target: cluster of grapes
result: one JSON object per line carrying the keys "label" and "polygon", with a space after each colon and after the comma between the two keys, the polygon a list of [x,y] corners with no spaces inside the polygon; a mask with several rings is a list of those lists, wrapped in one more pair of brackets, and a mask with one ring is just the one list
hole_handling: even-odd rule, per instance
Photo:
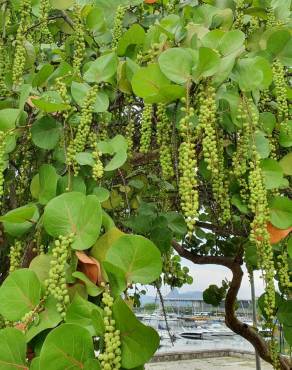
{"label": "cluster of grapes", "polygon": [[247,28],[247,33],[250,35],[255,32],[260,28],[260,23],[259,18],[255,16],[251,16],[249,23],[248,30]]}
{"label": "cluster of grapes", "polygon": [[52,295],[57,301],[57,310],[61,315],[63,319],[66,315],[66,306],[68,305],[69,301],[68,289],[67,289],[65,268],[66,262],[69,256],[70,250],[70,245],[72,244],[74,235],[72,234],[66,236],[61,236],[55,241],[54,246],[52,252],[53,257],[50,263],[49,278],[45,282],[47,289],[47,293]]}
{"label": "cluster of grapes", "polygon": [[161,52],[161,44],[157,43],[153,43],[150,48],[146,51],[141,51],[138,53],[136,58],[138,63],[141,64],[155,62],[155,61],[160,54]]}
{"label": "cluster of grapes", "polygon": [[287,88],[285,80],[285,73],[284,68],[282,64],[279,60],[276,60],[273,64],[273,79],[275,86],[278,115],[279,121],[283,121],[283,125],[288,119],[289,113],[287,99],[287,91],[286,93]]}
{"label": "cluster of grapes", "polygon": [[200,95],[199,101],[200,105],[199,114],[199,129],[203,136],[202,145],[204,159],[207,165],[207,169],[211,171],[212,175],[212,188],[214,197],[220,209],[220,218],[222,223],[224,223],[230,219],[230,205],[228,199],[228,185],[225,174],[223,138],[219,138],[216,117],[216,101],[215,99],[216,95],[215,88],[209,84],[207,85]]}
{"label": "cluster of grapes", "polygon": [[140,140],[140,152],[143,153],[148,153],[151,142],[152,132],[152,104],[149,104],[145,103],[144,106],[141,119],[141,127],[140,131],[141,135]]}
{"label": "cluster of grapes", "polygon": [[267,197],[267,191],[264,183],[264,179],[260,163],[260,158],[254,140],[254,134],[258,124],[258,116],[253,104],[252,99],[247,99],[243,97],[240,105],[238,118],[242,123],[242,129],[238,139],[237,151],[233,158],[233,172],[237,178],[243,177],[248,169],[248,185],[249,197],[248,201],[249,207],[254,216],[250,226],[250,241],[256,245],[259,259],[259,264],[263,271],[263,276],[266,284],[265,305],[265,312],[272,322],[274,312],[275,304],[274,269],[273,252],[267,227],[267,223],[269,219],[269,213]]}
{"label": "cluster of grapes", "polygon": [[276,337],[272,337],[270,341],[269,342],[269,346],[270,354],[272,361],[273,369],[276,370],[281,370],[282,368],[279,360],[278,349],[278,344],[275,338]]}
{"label": "cluster of grapes", "polygon": [[218,141],[217,145],[218,149],[218,169],[219,169],[217,178],[212,180],[213,184],[213,193],[215,196],[217,203],[219,207],[220,221],[224,224],[230,220],[231,216],[231,210],[229,192],[229,186],[228,173],[225,167],[224,160],[224,139],[222,133],[219,132],[218,136]]}
{"label": "cluster of grapes", "polygon": [[48,27],[48,14],[51,7],[50,2],[49,0],[41,0],[40,2],[40,6],[39,10],[40,16],[39,18],[40,24],[39,34],[42,42],[45,43],[51,43],[53,42],[53,38],[51,33]]}
{"label": "cluster of grapes", "polygon": [[249,192],[250,190],[249,206],[254,216],[252,223],[251,221],[250,241],[256,245],[259,259],[259,264],[263,271],[263,277],[266,285],[265,304],[265,311],[269,319],[272,321],[275,308],[275,297],[274,274],[274,269],[273,250],[270,241],[270,237],[267,228],[267,223],[269,219],[269,211],[267,197],[267,191],[264,184],[264,180],[260,164],[260,158],[257,152],[254,144],[252,147],[252,160],[250,161],[249,182]]}
{"label": "cluster of grapes", "polygon": [[117,8],[115,15],[113,31],[112,32],[112,41],[111,45],[112,49],[116,49],[118,45],[120,39],[123,33],[123,22],[124,16],[126,12],[127,8],[126,6],[119,5]]}
{"label": "cluster of grapes", "polygon": [[185,284],[192,284],[193,280],[193,278],[189,275],[189,271],[188,267],[182,267],[181,265],[181,261],[180,257],[176,255],[172,256],[171,253],[168,253],[163,256],[163,272],[164,274],[163,278],[164,284],[166,284],[170,286],[171,287],[181,287]]}
{"label": "cluster of grapes", "polygon": [[207,165],[207,169],[211,171],[214,178],[218,176],[219,171],[218,166],[218,153],[217,149],[216,126],[216,105],[215,96],[216,98],[215,88],[208,84],[202,94],[200,94],[199,103],[200,103],[199,120],[199,126],[203,134],[203,138],[202,142],[204,159]]}
{"label": "cluster of grapes", "polygon": [[4,42],[2,38],[0,38],[0,96],[4,97],[7,93],[7,89],[5,81],[6,71],[7,73],[6,67],[7,59],[6,61],[6,56],[7,50],[4,44]]}
{"label": "cluster of grapes", "polygon": [[285,294],[289,294],[289,292],[292,288],[292,280],[291,282],[292,274],[290,270],[289,271],[288,258],[288,254],[286,249],[285,248],[277,257],[277,263],[279,282],[281,289]]}
{"label": "cluster of grapes", "polygon": [[131,157],[133,154],[134,142],[135,124],[134,119],[130,118],[127,123],[125,131],[125,135],[127,142],[127,148],[128,158],[132,158]]}
{"label": "cluster of grapes", "polygon": [[103,293],[102,302],[104,305],[104,321],[105,329],[104,340],[105,344],[103,352],[99,354],[98,359],[100,360],[102,369],[105,370],[119,370],[121,367],[121,346],[120,331],[115,328],[116,323],[112,316],[112,308],[114,300],[113,299],[107,290]]}
{"label": "cluster of grapes", "polygon": [[267,29],[277,27],[282,25],[282,22],[276,19],[276,16],[273,8],[272,7],[268,7],[266,11],[267,16],[266,21],[266,27]]}
{"label": "cluster of grapes", "polygon": [[22,259],[23,251],[23,246],[21,242],[19,241],[15,241],[14,245],[10,247],[9,257],[10,263],[9,273],[10,272],[12,272],[20,268]]}
{"label": "cluster of grapes", "polygon": [[3,188],[4,184],[4,179],[5,161],[5,155],[6,139],[5,141],[6,136],[4,132],[2,131],[0,131],[0,208],[2,205],[2,199],[4,192]]}
{"label": "cluster of grapes", "polygon": [[272,110],[271,101],[272,100],[270,91],[269,89],[265,89],[260,92],[260,102],[259,100],[258,106],[261,112],[270,111]]}
{"label": "cluster of grapes", "polygon": [[109,137],[108,130],[110,122],[110,114],[107,112],[103,113],[102,113],[99,115],[100,119],[98,123],[98,136],[100,140],[107,140]]}
{"label": "cluster of grapes", "polygon": [[74,35],[74,48],[73,63],[73,67],[74,73],[78,76],[80,76],[80,71],[82,63],[84,56],[86,46],[85,43],[85,35],[84,26],[82,22],[81,11],[81,7],[76,5],[74,9],[75,10]]}
{"label": "cluster of grapes", "polygon": [[12,81],[14,86],[18,86],[21,82],[25,66],[26,58],[25,39],[25,35],[30,23],[31,4],[31,0],[22,0],[20,4],[20,20],[19,25],[17,31],[15,43],[15,53],[13,66],[12,73]]}
{"label": "cluster of grapes", "polygon": [[[66,84],[63,79],[63,75],[62,77],[57,77],[55,80],[55,91],[57,91],[62,99],[63,103],[70,105],[70,99],[67,92],[67,88]],[[69,114],[68,110],[66,110],[62,112],[62,115],[64,119],[64,121],[66,121],[69,115]],[[75,108],[74,106],[73,110]]]}
{"label": "cluster of grapes", "polygon": [[197,165],[196,148],[196,141],[197,137],[196,133],[192,127],[191,122],[194,115],[194,109],[187,103],[184,97],[181,102],[187,106],[180,108],[186,115],[180,120],[179,127],[180,134],[182,141],[179,148],[179,170],[180,174],[179,185],[179,192],[181,200],[181,207],[186,220],[187,225],[189,232],[189,237],[192,237],[195,224],[195,220],[198,214],[199,203],[198,188],[197,173],[198,169]]}
{"label": "cluster of grapes", "polygon": [[16,189],[15,189],[19,202],[21,202],[29,188],[30,179],[30,175],[32,170],[32,158],[31,135],[30,131],[27,135],[22,137],[21,145],[19,145],[19,150],[16,154],[17,161],[19,161],[18,170],[18,180],[16,184]]}
{"label": "cluster of grapes", "polygon": [[235,20],[233,24],[233,28],[238,29],[242,29],[244,25],[244,14],[245,0],[237,0],[236,4],[235,15],[234,13]]}
{"label": "cluster of grapes", "polygon": [[160,147],[160,163],[162,171],[162,175],[164,179],[168,179],[174,176],[174,172],[173,168],[171,148],[172,125],[167,116],[165,104],[159,103],[157,109],[157,128],[156,132],[157,142]]}
{"label": "cluster of grapes", "polygon": [[125,129],[125,133],[124,135],[127,141],[127,150],[128,158],[131,158],[133,154],[134,142],[135,126],[135,122],[133,117],[132,116],[132,112],[131,110],[133,102],[134,104],[134,99],[131,97],[126,97],[125,103],[126,101],[127,105],[127,121]]}
{"label": "cluster of grapes", "polygon": [[92,153],[93,158],[95,162],[95,163],[92,169],[92,177],[97,181],[103,177],[104,171],[103,164],[100,158],[101,158],[102,153],[97,149],[95,149]]}
{"label": "cluster of grapes", "polygon": [[[248,196],[248,188],[247,183],[244,177],[247,171],[248,167],[249,150],[251,137],[251,128],[249,120],[248,112],[250,112],[252,120],[257,121],[257,117],[256,113],[251,108],[250,102],[242,99],[240,102],[238,109],[237,119],[241,124],[241,129],[237,131],[236,138],[237,143],[236,150],[232,158],[233,172],[241,188],[240,190],[240,194],[243,200],[247,200]],[[249,106],[249,110],[245,110],[244,103]]]}
{"label": "cluster of grapes", "polygon": [[80,152],[84,151],[90,130],[93,116],[93,109],[96,98],[98,87],[96,84],[95,86],[91,87],[86,96],[83,103],[81,111],[81,117],[80,122],[78,126],[77,132],[74,139],[72,139],[68,147],[67,152],[67,156],[66,161],[68,166],[73,166],[75,174],[78,174],[79,168],[76,162],[75,155]]}

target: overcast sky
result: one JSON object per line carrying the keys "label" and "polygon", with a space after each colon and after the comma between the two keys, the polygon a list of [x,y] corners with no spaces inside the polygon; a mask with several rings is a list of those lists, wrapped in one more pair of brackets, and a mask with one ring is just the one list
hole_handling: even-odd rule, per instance
{"label": "overcast sky", "polygon": [[[190,273],[194,280],[192,285],[186,285],[180,289],[181,292],[192,291],[202,291],[206,289],[210,284],[216,284],[220,286],[222,281],[226,278],[230,281],[232,276],[232,274],[230,270],[224,267],[215,265],[195,265],[188,260],[182,259],[182,266],[188,266],[190,270]],[[250,299],[251,295],[251,290],[247,272],[245,272],[242,283],[241,288],[239,292],[238,298],[243,299]],[[260,277],[261,274],[259,270],[254,273],[255,288],[256,292],[256,296],[260,296],[264,291],[264,287],[262,279]],[[150,295],[156,295],[155,289],[149,288],[147,294]],[[170,289],[168,288],[163,288],[162,290],[163,294],[167,294]]]}

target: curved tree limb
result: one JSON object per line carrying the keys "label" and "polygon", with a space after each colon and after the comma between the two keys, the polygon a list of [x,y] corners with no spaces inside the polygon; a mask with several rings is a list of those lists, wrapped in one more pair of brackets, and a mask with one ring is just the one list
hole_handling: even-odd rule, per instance
{"label": "curved tree limb", "polygon": [[[268,344],[254,328],[242,322],[237,318],[235,310],[237,296],[242,282],[243,272],[241,266],[243,262],[242,259],[242,252],[240,251],[239,255],[234,258],[231,258],[222,256],[203,256],[197,255],[186,249],[180,244],[173,239],[172,244],[173,247],[180,256],[185,258],[196,264],[215,264],[224,266],[231,270],[233,276],[225,300],[225,320],[226,324],[232,331],[241,336],[250,342],[256,350],[262,359],[271,364],[273,363]],[[281,370],[291,370],[292,366],[289,364],[289,360],[280,355],[279,359]]]}

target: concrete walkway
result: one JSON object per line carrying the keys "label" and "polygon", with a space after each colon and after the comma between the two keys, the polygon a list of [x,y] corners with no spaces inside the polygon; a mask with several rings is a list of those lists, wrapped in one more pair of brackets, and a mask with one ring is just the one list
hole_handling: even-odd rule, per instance
{"label": "concrete walkway", "polygon": [[[255,370],[256,368],[255,361],[250,359],[233,357],[221,357],[219,358],[213,358],[197,359],[180,361],[176,361],[152,363],[146,365],[146,370]],[[261,364],[261,370],[272,370],[271,366],[262,361]]]}

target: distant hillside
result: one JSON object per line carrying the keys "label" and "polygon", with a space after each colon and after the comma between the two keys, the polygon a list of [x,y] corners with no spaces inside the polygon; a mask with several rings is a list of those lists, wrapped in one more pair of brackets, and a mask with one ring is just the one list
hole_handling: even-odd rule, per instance
{"label": "distant hillside", "polygon": [[179,292],[180,291],[176,288],[175,288],[169,292],[165,297],[166,298],[185,298],[198,300],[202,300],[203,298],[203,294],[201,291],[197,291]]}
{"label": "distant hillside", "polygon": [[[203,293],[200,291],[195,291],[181,292],[176,288],[172,289],[167,295],[164,296],[164,298],[188,298],[197,300],[201,300],[203,299],[202,297]],[[155,299],[158,304],[159,304],[159,300],[158,297],[151,296],[145,295],[146,296],[141,296],[141,302],[142,306],[146,304],[153,303],[155,303]]]}

